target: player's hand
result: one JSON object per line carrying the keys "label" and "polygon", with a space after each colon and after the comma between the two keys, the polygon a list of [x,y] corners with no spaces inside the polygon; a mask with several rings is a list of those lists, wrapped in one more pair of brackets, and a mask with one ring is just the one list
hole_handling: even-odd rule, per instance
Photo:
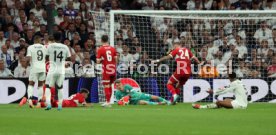
{"label": "player's hand", "polygon": [[206,92],[210,94],[213,94],[213,90],[209,88]]}
{"label": "player's hand", "polygon": [[158,59],[156,60],[151,61],[154,63],[159,63],[161,61]]}

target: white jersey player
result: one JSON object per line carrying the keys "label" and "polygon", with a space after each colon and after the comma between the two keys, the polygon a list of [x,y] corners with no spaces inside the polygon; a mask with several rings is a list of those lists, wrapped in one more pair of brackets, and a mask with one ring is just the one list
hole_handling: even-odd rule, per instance
{"label": "white jersey player", "polygon": [[51,96],[50,87],[55,87],[56,85],[56,89],[58,90],[58,102],[59,100],[58,106],[58,110],[60,110],[62,109],[63,91],[62,93],[64,78],[65,80],[65,62],[67,58],[71,57],[70,51],[66,45],[60,43],[56,43],[61,40],[61,34],[59,33],[55,33],[54,36],[56,42],[49,45],[47,49],[47,55],[49,59],[50,65],[50,66],[46,80],[46,91],[45,91],[47,107],[46,110],[50,110],[52,108],[51,105]]}
{"label": "white jersey player", "polygon": [[45,74],[46,70],[45,61],[46,53],[46,49],[41,43],[40,45],[41,39],[41,37],[39,36],[35,36],[34,39],[35,44],[28,47],[27,52],[27,56],[30,61],[31,66],[30,71],[29,79],[28,92],[27,90],[28,96],[28,101],[31,108],[33,108],[34,107],[31,99],[33,95],[34,84],[38,81],[38,100],[41,100],[43,95],[43,84],[45,80],[46,76]]}
{"label": "white jersey player", "polygon": [[193,107],[196,109],[214,108],[222,108],[220,107],[228,108],[239,109],[243,109],[247,108],[248,102],[247,98],[248,98],[246,89],[245,88],[243,84],[240,80],[236,78],[236,74],[234,72],[228,75],[231,82],[229,86],[218,90],[214,92],[211,90],[207,91],[210,93],[214,93],[215,96],[223,94],[230,92],[234,93],[235,97],[235,100],[230,99],[226,99],[221,101],[217,101],[216,103],[205,105],[194,104]]}

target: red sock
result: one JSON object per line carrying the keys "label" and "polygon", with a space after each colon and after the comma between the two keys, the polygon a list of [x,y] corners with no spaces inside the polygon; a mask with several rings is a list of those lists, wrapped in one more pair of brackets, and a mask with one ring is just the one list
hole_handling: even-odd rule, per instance
{"label": "red sock", "polygon": [[40,102],[41,106],[41,108],[45,108],[46,106],[45,102]]}
{"label": "red sock", "polygon": [[172,84],[167,84],[167,88],[171,93],[172,95],[176,94],[176,90]]}
{"label": "red sock", "polygon": [[109,88],[104,88],[105,95],[107,103],[108,102],[109,104],[111,97],[111,90],[113,89]]}

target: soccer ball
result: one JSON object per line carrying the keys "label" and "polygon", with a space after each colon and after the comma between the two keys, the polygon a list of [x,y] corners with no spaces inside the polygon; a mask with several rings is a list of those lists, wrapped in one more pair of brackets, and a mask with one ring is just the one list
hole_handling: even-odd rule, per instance
{"label": "soccer ball", "polygon": [[118,101],[118,105],[123,106],[130,104],[129,103],[129,101],[130,97],[128,96],[126,96],[124,97]]}

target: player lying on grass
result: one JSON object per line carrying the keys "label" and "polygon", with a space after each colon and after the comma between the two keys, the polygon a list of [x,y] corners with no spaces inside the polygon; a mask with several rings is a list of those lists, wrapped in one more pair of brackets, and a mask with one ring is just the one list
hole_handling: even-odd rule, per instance
{"label": "player lying on grass", "polygon": [[[115,92],[115,96],[118,101],[119,101],[118,104],[120,105],[124,104],[120,101],[125,100],[128,100],[129,98],[129,104],[136,105],[159,105],[170,104],[170,102],[161,97],[156,96],[135,91],[132,86],[131,86],[128,84],[122,84],[122,83],[118,78],[114,83],[117,89]],[[128,101],[124,101],[126,102]]]}
{"label": "player lying on grass", "polygon": [[230,99],[226,99],[221,101],[217,101],[216,103],[208,104],[209,105],[192,104],[193,108],[198,109],[206,109],[220,108],[239,109],[243,109],[247,108],[248,101],[247,98],[247,92],[244,86],[240,80],[236,78],[236,73],[232,72],[234,73],[228,74],[229,79],[231,82],[229,86],[218,90],[214,92],[210,89],[209,91],[206,91],[211,94],[215,94],[215,96],[230,92],[233,92],[235,96],[235,100]]}
{"label": "player lying on grass", "polygon": [[[86,107],[90,106],[86,103],[85,99],[88,97],[89,94],[89,91],[86,89],[82,88],[79,92],[70,96],[69,98],[62,101],[62,107],[78,107],[83,106],[81,107]],[[52,96],[51,102],[51,106],[54,107],[58,107],[58,100],[57,100]],[[48,105],[45,103],[45,99],[44,101],[42,100],[37,106],[37,108],[44,108]],[[20,104],[24,105],[25,104],[27,100],[26,101],[26,97],[25,97],[21,100]],[[38,100],[34,99],[31,101],[34,103],[38,103]]]}

